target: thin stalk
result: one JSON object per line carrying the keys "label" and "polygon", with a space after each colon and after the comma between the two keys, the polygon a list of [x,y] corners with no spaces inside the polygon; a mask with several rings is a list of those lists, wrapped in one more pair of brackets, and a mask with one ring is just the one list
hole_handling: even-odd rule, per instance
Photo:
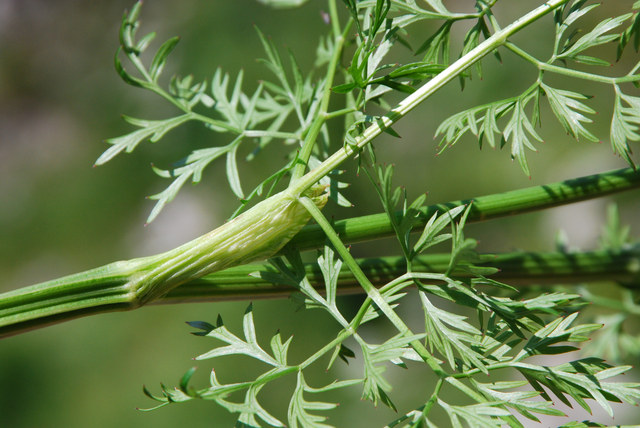
{"label": "thin stalk", "polygon": [[437,402],[438,396],[442,387],[444,382],[444,378],[439,378],[437,381],[436,385],[433,392],[431,396],[425,405],[423,410],[423,414],[427,417],[429,413],[434,404]]}
{"label": "thin stalk", "polygon": [[334,38],[338,38],[341,34],[339,22],[339,18],[336,0],[328,0],[329,17],[331,26]]}
{"label": "thin stalk", "polygon": [[377,121],[364,130],[362,134],[356,138],[355,144],[346,146],[342,149],[337,151],[320,165],[290,185],[290,189],[298,194],[309,188],[322,178],[338,167],[346,160],[357,153],[374,139],[405,116],[412,110],[427,99],[447,83],[458,76],[463,72],[485,56],[506,43],[508,38],[528,25],[544,16],[569,0],[550,0],[518,19],[503,29],[495,33],[459,59],[407,97]]}
{"label": "thin stalk", "polygon": [[504,46],[517,55],[536,66],[539,70],[546,71],[575,78],[613,85],[626,82],[634,82],[640,80],[640,75],[634,75],[630,74],[620,77],[610,77],[571,69],[564,67],[558,66],[545,62],[539,60],[515,45],[508,42]]}
{"label": "thin stalk", "polygon": [[[307,164],[310,158],[318,136],[324,125],[328,119],[327,113],[331,96],[331,90],[345,41],[353,23],[351,18],[346,25],[344,31],[336,35],[334,40],[335,46],[333,54],[327,67],[327,72],[324,83],[319,109],[306,135],[298,157],[301,162],[296,165],[292,173],[291,183],[297,181],[304,173]],[[337,22],[338,18],[335,6],[334,1],[329,2],[334,5],[331,9],[331,18],[332,22]]]}
{"label": "thin stalk", "polygon": [[327,120],[346,115],[354,112],[357,111],[356,109],[351,107],[347,107],[347,108],[340,109],[335,111],[329,112],[324,116]]}
{"label": "thin stalk", "polygon": [[[404,336],[412,336],[411,331],[401,318],[397,315],[375,287],[369,280],[360,267],[351,255],[322,213],[313,202],[309,198],[303,197],[300,202],[305,206],[316,222],[320,225],[337,252],[354,276],[369,298],[380,310],[394,326]],[[440,367],[437,361],[419,340],[413,340],[409,342],[412,347],[437,375],[443,377],[448,376]],[[366,301],[362,307],[365,307]]]}

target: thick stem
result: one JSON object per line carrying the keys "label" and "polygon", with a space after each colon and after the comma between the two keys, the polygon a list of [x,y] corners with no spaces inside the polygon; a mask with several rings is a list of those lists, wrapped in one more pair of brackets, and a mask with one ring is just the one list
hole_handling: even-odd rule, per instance
{"label": "thick stem", "polygon": [[[0,294],[0,336],[9,335],[87,315],[112,311],[133,309],[140,306],[140,296],[131,290],[137,290],[129,282],[134,275],[139,279],[153,258],[144,258],[115,263],[63,278]],[[479,221],[567,204],[640,187],[640,172],[624,169],[561,182],[475,198],[467,221]],[[502,280],[515,283],[550,282],[554,280],[564,282],[612,280],[631,281],[635,272],[628,270],[637,255],[630,255],[631,259],[623,259],[594,253],[593,259],[586,259],[579,254],[571,255],[572,259],[560,255],[552,260],[545,256],[530,256],[526,263],[518,257],[514,257],[510,269],[502,265],[504,259],[498,258],[491,263],[502,269]],[[185,301],[226,300],[263,297],[280,297],[290,293],[290,288],[270,284],[247,275],[267,267],[250,265],[219,272],[212,276],[198,279],[192,276],[180,279],[189,282],[172,291],[162,302],[173,303]],[[394,234],[391,224],[385,213],[338,221],[333,226],[344,243],[373,239]],[[404,272],[405,267],[399,264],[398,260],[378,259],[361,265],[367,276],[376,284],[381,284]],[[301,249],[319,248],[324,245],[326,235],[318,226],[306,226],[290,243]],[[424,263],[415,261],[417,268],[437,272],[447,268],[448,258],[444,256],[429,256]],[[437,210],[446,210],[471,201],[457,201],[426,207],[422,218],[426,221]],[[352,278],[341,284],[341,292],[356,292],[355,283]],[[318,272],[312,273],[315,282],[322,280]],[[397,265],[396,271],[387,269]],[[512,271],[513,276],[503,276]],[[173,257],[164,257],[169,262]],[[170,254],[181,252],[177,249]]]}
{"label": "thick stem", "polygon": [[[519,252],[481,255],[486,261],[477,265],[494,267],[500,270],[490,278],[515,286],[591,283],[601,283],[610,288],[611,282],[618,282],[630,287],[640,287],[640,246],[615,253],[608,251],[586,251],[567,254],[558,252]],[[240,266],[211,274],[189,282],[173,290],[154,303],[167,304],[190,302],[219,301],[265,298],[279,298],[286,297],[294,291],[290,286],[283,284],[273,284],[254,274],[261,272],[274,272],[274,267],[266,263]],[[403,257],[383,257],[356,260],[362,271],[373,284],[378,285],[386,284],[406,272],[406,265]],[[415,259],[413,272],[441,274],[448,269],[450,253],[421,256]],[[363,293],[353,274],[347,270],[342,270],[338,279],[338,293],[343,294]],[[322,274],[317,264],[311,263],[304,266],[311,284],[317,284],[319,291],[324,291]],[[468,272],[454,271],[453,276],[463,278],[469,276]]]}
{"label": "thick stem", "polygon": [[[418,231],[436,211],[443,212],[464,204],[473,203],[466,222],[477,222],[560,206],[634,189],[640,188],[640,171],[627,168],[553,183],[468,199],[427,206],[421,210],[423,214],[414,228]],[[332,225],[344,243],[352,243],[386,237],[394,235],[392,224],[385,212],[337,221]],[[299,249],[309,249],[322,247],[326,237],[320,227],[313,225],[305,227],[291,242]]]}
{"label": "thick stem", "polygon": [[[0,335],[8,335],[45,325],[94,313],[137,308],[162,296],[172,289],[188,281],[216,271],[270,257],[277,253],[310,219],[308,212],[299,202],[299,196],[284,191],[258,204],[246,212],[218,228],[177,248],[157,255],[112,263],[106,266],[2,294],[0,294]],[[322,193],[324,189],[318,188],[307,194],[321,208],[326,202],[327,196]]]}

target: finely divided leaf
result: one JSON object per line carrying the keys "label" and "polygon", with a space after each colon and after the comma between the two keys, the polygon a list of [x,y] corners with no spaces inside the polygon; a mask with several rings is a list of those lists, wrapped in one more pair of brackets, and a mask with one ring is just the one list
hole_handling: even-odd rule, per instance
{"label": "finely divided leaf", "polygon": [[305,380],[302,371],[299,371],[297,377],[297,384],[289,404],[288,415],[288,419],[289,423],[292,428],[304,428],[308,427],[313,428],[330,428],[331,426],[323,423],[328,417],[316,415],[309,412],[314,411],[325,411],[335,408],[338,404],[325,402],[310,402],[305,400],[304,393],[316,393],[328,391],[353,385],[362,382],[359,379],[347,381],[335,382],[322,388],[313,388],[308,385]]}
{"label": "finely divided leaf", "polygon": [[157,82],[158,78],[160,75],[166,63],[167,57],[173,50],[181,38],[177,37],[173,37],[162,44],[155,55],[151,63],[149,70],[149,74],[152,81]]}
{"label": "finely divided leaf", "polygon": [[616,85],[616,94],[610,132],[611,144],[614,152],[624,158],[630,165],[635,166],[631,155],[631,149],[629,145],[629,141],[640,141],[640,135],[638,131],[640,123],[640,97],[637,97],[623,94]]}
{"label": "finely divided leaf", "polygon": [[532,98],[527,98],[523,100],[519,99],[515,104],[512,115],[504,130],[504,141],[511,141],[511,154],[512,158],[518,161],[525,174],[531,176],[526,159],[525,148],[536,151],[530,139],[530,137],[540,142],[543,140],[534,130],[533,125],[525,111],[526,103]]}
{"label": "finely divided leaf", "polygon": [[466,317],[454,314],[441,309],[432,304],[424,292],[419,292],[425,316],[425,330],[427,334],[427,343],[430,348],[434,348],[446,358],[451,368],[455,369],[458,365],[458,361],[454,353],[459,357],[460,361],[469,367],[477,368],[484,372],[488,373],[483,360],[485,358],[478,351],[480,344],[481,332],[466,321]]}
{"label": "finely divided leaf", "polygon": [[612,367],[601,360],[596,358],[586,358],[584,359],[570,362],[551,367],[520,363],[514,363],[514,367],[521,372],[532,385],[547,400],[551,399],[541,385],[546,387],[567,405],[571,407],[571,403],[565,394],[572,398],[587,411],[591,411],[585,399],[593,399],[612,417],[613,413],[609,401],[623,401],[630,404],[635,404],[640,398],[640,384],[627,382],[608,382],[603,380],[630,370],[630,366]]}
{"label": "finely divided leaf", "polygon": [[95,165],[101,165],[107,162],[123,151],[130,153],[136,148],[138,144],[147,139],[151,142],[156,142],[172,129],[194,118],[191,114],[184,114],[173,118],[162,120],[146,120],[131,118],[133,117],[123,116],[126,121],[141,128],[131,133],[120,137],[112,138],[105,141],[113,146],[108,149],[96,160]]}
{"label": "finely divided leaf", "polygon": [[212,329],[206,333],[206,337],[212,337],[228,344],[227,346],[218,347],[195,358],[198,360],[203,360],[228,355],[243,354],[264,362],[275,367],[282,367],[281,362],[271,356],[259,346],[257,342],[252,312],[252,305],[248,306],[243,319],[243,328],[245,340],[243,340],[231,333],[223,324],[219,324],[216,328]]}
{"label": "finely divided leaf", "polygon": [[589,48],[610,42],[618,39],[620,35],[618,33],[606,34],[607,33],[618,27],[633,15],[629,13],[613,18],[607,18],[599,23],[588,33],[581,37],[562,51],[557,57],[559,59],[571,59],[580,62],[580,57],[578,54]]}
{"label": "finely divided leaf", "polygon": [[552,109],[555,115],[567,132],[577,140],[582,136],[590,141],[597,142],[598,138],[584,128],[583,123],[590,123],[593,121],[585,116],[581,113],[594,114],[595,110],[592,109],[579,101],[580,100],[588,99],[589,97],[578,93],[559,89],[554,89],[541,82],[540,86],[547,96]]}

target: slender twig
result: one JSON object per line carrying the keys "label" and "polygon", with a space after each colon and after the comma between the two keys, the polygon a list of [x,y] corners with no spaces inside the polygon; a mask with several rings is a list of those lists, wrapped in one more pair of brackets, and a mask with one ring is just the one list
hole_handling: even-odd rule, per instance
{"label": "slender twig", "polygon": [[610,77],[568,68],[555,65],[545,62],[539,60],[514,44],[506,42],[504,46],[520,57],[533,64],[539,69],[545,71],[580,79],[596,82],[615,85],[615,84],[629,82],[636,82],[640,80],[640,75],[628,74],[624,76],[616,77]]}
{"label": "slender twig", "polygon": [[[401,334],[406,337],[410,337],[414,335],[409,328],[399,316],[395,313],[390,305],[370,281],[344,245],[327,220],[310,198],[301,198],[301,202],[310,213],[315,221],[320,225],[337,252],[348,267],[358,283],[366,293],[369,300],[377,306],[380,310]],[[409,343],[417,353],[430,368],[438,375],[442,377],[447,376],[440,367],[437,361],[419,340],[413,339]],[[359,324],[361,319],[356,318],[353,324]],[[367,302],[365,302],[362,307],[368,307]],[[352,326],[355,329],[357,325]]]}

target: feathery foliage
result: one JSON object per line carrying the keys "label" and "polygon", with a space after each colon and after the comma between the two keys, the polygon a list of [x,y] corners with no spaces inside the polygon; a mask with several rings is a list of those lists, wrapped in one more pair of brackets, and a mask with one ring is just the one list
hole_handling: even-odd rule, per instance
{"label": "feathery foliage", "polygon": [[[169,171],[154,168],[159,176],[175,180],[166,190],[152,197],[158,201],[149,218],[151,222],[188,179],[198,183],[207,165],[225,155],[229,187],[243,201],[259,195],[266,184],[273,186],[288,173],[293,187],[306,166],[320,170],[332,149],[360,153],[360,167],[370,178],[398,240],[407,272],[375,289],[319,212],[310,211],[330,240],[316,260],[323,279],[322,295],[309,280],[299,252],[293,247],[271,262],[276,271],[261,271],[254,274],[275,284],[285,284],[298,292],[305,307],[324,310],[341,329],[335,339],[298,362],[289,361],[288,353],[293,337],[283,341],[279,333],[271,337],[268,349],[258,343],[251,304],[244,315],[242,338],[228,330],[220,317],[214,326],[205,322],[190,322],[198,334],[224,343],[195,358],[201,360],[241,354],[266,364],[266,370],[254,379],[225,385],[212,370],[209,386],[199,390],[189,386],[194,369],[186,373],[177,389],[162,388],[160,397],[144,390],[160,406],[196,399],[211,400],[238,416],[238,426],[327,426],[325,412],[337,406],[332,402],[308,401],[313,394],[359,386],[363,399],[398,410],[386,372],[391,365],[406,367],[406,361],[423,362],[434,371],[438,380],[429,399],[388,426],[434,426],[443,424],[432,415],[438,407],[454,426],[522,426],[522,419],[538,421],[540,415],[556,416],[565,414],[553,406],[554,397],[570,407],[574,403],[591,412],[590,399],[612,416],[611,400],[635,404],[640,398],[640,384],[613,382],[609,379],[628,371],[630,366],[611,366],[598,357],[581,358],[554,366],[541,365],[533,356],[562,354],[575,351],[603,324],[579,322],[577,309],[586,301],[598,303],[598,297],[565,291],[545,292],[529,297],[519,297],[514,288],[490,278],[497,270],[476,264],[484,260],[475,250],[477,243],[463,234],[464,226],[472,204],[433,214],[421,230],[414,230],[419,223],[426,195],[408,202],[405,191],[392,185],[393,167],[379,165],[371,147],[369,160],[362,156],[363,137],[372,127],[398,137],[391,125],[407,112],[389,107],[392,94],[415,94],[417,89],[452,66],[451,33],[460,21],[471,23],[458,54],[463,60],[501,28],[492,11],[497,1],[477,1],[475,13],[453,13],[440,1],[417,2],[396,0],[344,1],[350,17],[343,29],[334,2],[330,1],[332,33],[321,41],[315,72],[304,75],[291,52],[286,64],[275,45],[258,30],[266,55],[262,62],[275,81],[264,80],[253,93],[244,93],[242,72],[232,85],[228,75],[217,69],[207,91],[207,82],[193,83],[191,78],[172,78],[168,91],[160,88],[157,80],[177,38],[168,39],[160,48],[147,68],[139,58],[153,36],[135,42],[139,4],[125,17],[121,31],[122,51],[143,78],[127,73],[116,55],[116,69],[127,83],[153,91],[178,107],[178,116],[163,120],[125,119],[139,129],[125,136],[108,140],[112,146],[96,162],[101,165],[123,151],[131,152],[143,140],[154,142],[187,121],[196,120],[214,132],[229,135],[229,144],[195,151]],[[638,50],[638,11],[606,19],[580,32],[577,27],[597,5],[581,0],[554,2],[555,41],[548,61],[540,61],[507,39],[485,52],[498,58],[510,51],[538,69],[538,78],[517,96],[472,107],[445,120],[435,132],[442,137],[441,150],[452,146],[470,132],[492,147],[510,145],[511,155],[529,176],[526,152],[540,142],[541,101],[547,99],[551,111],[570,137],[594,142],[600,140],[588,127],[595,112],[584,94],[550,85],[548,75],[557,74],[611,86],[615,94],[610,133],[613,150],[633,165],[629,143],[638,140],[640,100],[621,85],[639,82],[638,65],[618,78],[576,68],[576,63],[593,67],[610,66],[608,61],[591,53],[597,46],[617,43],[618,59],[631,40]],[[276,139],[297,147],[291,161],[245,197],[237,167],[237,148],[249,138],[257,143],[249,161]],[[627,314],[638,313],[631,292],[626,292],[626,305],[585,350],[617,360],[625,353],[639,354],[636,336],[619,337]],[[311,387],[304,378],[305,368],[328,358],[328,367],[355,357],[362,359],[362,376]],[[260,405],[259,391],[269,382],[288,375],[296,378],[285,422]],[[339,272],[348,268],[369,295],[351,321],[341,310],[337,296]],[[436,20],[437,28],[414,52],[423,59],[403,64],[385,60],[399,46],[412,49],[407,40],[412,28]],[[412,263],[425,250],[448,242],[451,246],[449,263],[445,273],[413,272]],[[410,329],[395,312],[410,295],[407,287],[417,287],[424,320],[421,330]],[[386,317],[398,331],[381,343],[369,341],[359,332],[363,324]],[[326,120],[345,117],[345,148],[331,144]],[[610,249],[621,249],[629,232],[620,230],[613,213],[605,235]],[[454,73],[463,87],[473,74],[483,77],[482,61],[470,61]],[[330,187],[335,199],[345,203],[336,174],[315,177]],[[486,376],[495,372],[516,372],[522,380],[486,382]],[[344,107],[332,113],[327,110],[329,98],[341,97]],[[472,316],[451,312],[444,300],[471,310]],[[612,340],[623,349],[605,351],[600,343]],[[455,390],[472,401],[458,402],[446,390]],[[390,111],[386,115],[372,114],[372,103]],[[352,58],[343,67],[334,59],[348,55]],[[237,391],[245,395],[239,402],[228,398]],[[464,280],[453,275],[463,270],[471,275]],[[294,6],[273,1],[273,7]],[[347,39],[353,26],[356,37]]]}
{"label": "feathery foliage", "polygon": [[[486,100],[444,120],[436,130],[442,151],[462,142],[470,134],[493,147],[509,147],[511,157],[530,176],[527,152],[543,141],[540,116],[549,111],[572,139],[591,142],[609,139],[613,152],[634,167],[631,145],[640,139],[639,61],[610,69],[608,49],[616,60],[638,52],[640,45],[640,2],[635,2],[628,12],[593,23],[590,19],[598,4],[582,0],[540,1],[513,23],[501,23],[495,11],[503,1],[475,0],[455,7],[469,12],[453,12],[454,5],[440,0],[345,0],[342,12],[335,0],[328,0],[327,33],[321,37],[314,68],[303,71],[291,51],[283,58],[278,47],[257,28],[256,32],[265,52],[261,62],[267,77],[249,91],[242,72],[233,77],[219,67],[207,82],[176,76],[163,85],[162,72],[179,39],[174,37],[161,44],[148,64],[141,55],[150,48],[156,33],[138,37],[140,2],[123,17],[115,68],[125,83],[155,93],[175,107],[175,116],[163,119],[123,118],[137,129],[106,141],[110,145],[95,163],[100,166],[148,141],[155,143],[186,122],[196,122],[222,137],[223,144],[195,150],[170,167],[152,167],[158,176],[172,181],[165,190],[149,198],[157,201],[147,220],[151,223],[187,182],[199,183],[206,169],[224,157],[228,186],[241,202],[233,218],[262,196],[267,198],[288,183],[284,192],[304,208],[327,238],[311,268],[320,273],[312,278],[299,248],[292,242],[270,259],[270,268],[256,269],[251,276],[290,289],[303,308],[320,311],[331,319],[337,331],[333,340],[294,356],[288,351],[297,338],[275,334],[264,340],[258,336],[251,303],[243,316],[241,334],[227,327],[220,316],[214,325],[204,321],[189,322],[195,335],[216,341],[214,347],[195,359],[250,358],[264,368],[257,376],[226,384],[227,374],[212,370],[206,387],[191,386],[195,369],[188,370],[175,389],[161,385],[159,394],[143,391],[161,407],[198,399],[211,401],[237,416],[237,426],[328,427],[335,402],[327,396],[350,393],[399,413],[387,427],[481,427],[524,426],[525,421],[540,422],[542,417],[565,415],[555,402],[591,411],[596,405],[613,417],[612,403],[637,404],[640,400],[640,383],[617,378],[632,369],[622,361],[640,356],[640,336],[629,327],[640,313],[636,291],[625,288],[618,300],[594,294],[586,288],[532,288],[525,293],[499,280],[489,258],[478,252],[478,242],[466,235],[465,226],[476,209],[473,201],[426,214],[426,194],[410,200],[405,189],[392,184],[393,167],[379,161],[371,142],[383,132],[399,138],[393,126],[448,82],[456,79],[464,90],[470,79],[486,77],[485,57],[517,56],[538,72],[534,82],[521,82],[522,92],[507,98]],[[319,182],[335,203],[345,206],[358,203],[358,195],[344,195],[347,184],[339,180],[345,160],[358,158],[358,171],[368,178],[399,245],[403,270],[389,280],[377,282],[351,254],[345,239],[305,192]],[[251,191],[246,190],[238,164],[253,161],[278,142],[290,148],[289,157]],[[588,90],[594,84],[609,86],[614,91],[608,135],[599,135],[589,94],[557,84],[552,76],[565,76]],[[435,378],[427,396],[402,403],[394,394],[393,367],[430,371]],[[540,61],[510,38],[538,20],[552,22],[554,35],[548,58]],[[603,236],[603,248],[613,253],[636,248],[612,207]],[[288,402],[287,411],[278,413],[267,407],[262,388],[282,378],[290,378],[293,386],[281,396]],[[341,279],[347,273],[366,295],[353,315],[338,297]],[[433,249],[449,249],[441,271],[419,269],[422,257]],[[259,223],[253,240],[238,242],[231,237],[220,243],[230,253],[259,245]],[[342,378],[337,366],[355,360],[360,363],[356,377]],[[275,8],[298,7],[307,1],[258,0]],[[593,314],[584,308],[589,303],[614,309],[614,315]],[[310,366],[327,368],[327,377],[322,382],[307,374]],[[249,157],[239,159],[239,147],[253,144]],[[417,302],[422,311],[408,316],[404,307]],[[567,354],[559,365],[539,358]],[[600,426],[597,422],[575,421],[564,426]],[[182,281],[194,280],[212,270],[203,268]],[[172,259],[162,260],[173,276]],[[265,217],[278,217],[278,212],[259,212]],[[138,273],[127,264],[126,276]],[[187,269],[176,263],[177,274]],[[370,338],[373,328],[382,332]]]}

